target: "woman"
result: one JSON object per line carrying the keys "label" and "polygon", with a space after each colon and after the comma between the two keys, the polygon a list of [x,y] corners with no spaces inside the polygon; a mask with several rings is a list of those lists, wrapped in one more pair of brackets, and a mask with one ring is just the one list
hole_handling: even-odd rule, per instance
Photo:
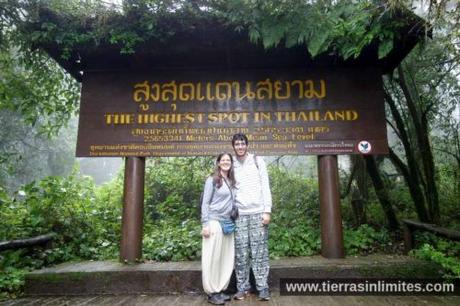
{"label": "woman", "polygon": [[230,221],[233,205],[233,195],[235,183],[233,168],[233,160],[231,154],[223,153],[217,157],[215,170],[213,175],[207,178],[205,184],[203,197],[201,205],[202,209],[201,222],[202,220],[202,276],[203,288],[208,296],[208,302],[218,305],[224,304],[230,297],[222,292],[228,287],[234,264],[234,233],[224,234],[222,229],[221,222]]}

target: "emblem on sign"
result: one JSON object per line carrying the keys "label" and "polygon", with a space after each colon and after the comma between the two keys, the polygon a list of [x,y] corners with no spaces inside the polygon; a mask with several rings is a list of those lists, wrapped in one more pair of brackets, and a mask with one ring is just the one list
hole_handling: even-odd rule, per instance
{"label": "emblem on sign", "polygon": [[370,153],[372,148],[371,144],[367,141],[363,140],[358,143],[358,151],[361,153],[366,154]]}

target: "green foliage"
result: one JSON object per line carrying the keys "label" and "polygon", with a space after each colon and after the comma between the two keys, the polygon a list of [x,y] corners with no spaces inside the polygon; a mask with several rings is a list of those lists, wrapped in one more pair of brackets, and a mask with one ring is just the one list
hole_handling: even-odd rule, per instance
{"label": "green foliage", "polygon": [[143,243],[144,243],[144,248],[143,253],[145,259],[159,261],[172,261],[195,260],[199,260],[201,253],[201,238],[200,234],[201,228],[200,220],[194,219],[182,221],[179,225],[166,220],[162,220],[152,225],[146,226]]}
{"label": "green foliage", "polygon": [[354,230],[350,230],[346,229],[344,233],[344,243],[346,254],[350,255],[365,254],[372,253],[381,248],[380,246],[385,245],[391,243],[390,234],[383,228],[378,231],[368,225],[364,224]]}
{"label": "green foliage", "polygon": [[115,180],[110,187],[104,186],[97,192],[91,178],[81,178],[73,174],[67,178],[59,177],[48,177],[37,183],[35,182],[26,185],[13,196],[9,196],[6,192],[0,189],[0,241],[26,238],[48,233],[56,233],[51,248],[36,247],[29,249],[22,249],[15,251],[5,251],[0,254],[0,291],[14,296],[21,288],[23,280],[23,275],[26,271],[71,260],[115,258],[119,250],[121,209],[120,200],[121,185]]}
{"label": "green foliage", "polygon": [[[43,136],[56,136],[61,128],[66,126],[71,117],[75,114],[78,108],[79,94],[79,84],[69,75],[43,51],[32,46],[36,38],[37,33],[21,33],[18,29],[22,21],[36,14],[31,11],[26,13],[31,1],[22,1],[2,0],[0,6],[0,119],[3,124],[0,136],[0,184],[11,189],[15,188],[25,183],[23,178],[28,177],[27,182],[49,175],[66,175],[62,169],[69,170],[65,164],[52,169],[53,162],[63,164],[65,158],[61,153],[72,147],[63,142],[58,145],[51,145],[49,140]],[[43,155],[35,153],[45,151],[54,146],[56,156],[50,155],[46,162],[36,160]],[[44,171],[39,175],[31,172],[40,168]],[[34,166],[28,167],[27,162],[34,162]],[[35,156],[30,156],[29,151],[33,151]],[[48,164],[51,169],[43,169]],[[12,181],[17,178],[17,182]]]}
{"label": "green foliage", "polygon": [[442,222],[443,226],[460,231],[460,215],[458,210],[459,206],[458,204],[460,197],[460,167],[454,167],[449,163],[445,163],[440,165],[438,173],[439,195]]}
{"label": "green foliage", "polygon": [[411,254],[416,257],[421,259],[428,260],[435,262],[441,265],[444,269],[444,278],[460,278],[460,261],[459,257],[460,253],[460,243],[456,242],[448,242],[441,240],[440,241],[437,246],[425,243],[419,248],[412,251]]}
{"label": "green foliage", "polygon": [[[59,234],[54,242],[55,247],[48,251],[46,259],[50,263],[65,260],[70,260],[76,257],[88,258],[92,257],[91,246],[95,233],[91,218],[95,211],[90,207],[94,205],[94,187],[89,179],[79,180],[72,176],[67,179],[56,177],[48,177],[38,183],[32,183],[24,186],[6,206],[2,207],[1,216],[5,223],[0,230],[0,240],[18,239],[52,232]],[[9,229],[15,227],[15,232]]]}
{"label": "green foliage", "polygon": [[299,222],[295,225],[288,227],[275,221],[270,226],[269,249],[270,258],[276,258],[290,256],[311,256],[319,253],[321,247],[320,244],[320,232],[318,227],[314,227],[306,223]]}
{"label": "green foliage", "polygon": [[288,228],[304,222],[315,227],[319,225],[319,202],[318,185],[317,180],[310,178],[306,178],[296,174],[293,174],[279,167],[269,167],[270,181],[273,200],[273,211],[276,211],[273,217],[273,222]]}
{"label": "green foliage", "polygon": [[[69,260],[94,260],[117,259],[119,250],[123,182],[121,174],[110,183],[97,188],[89,178],[72,175],[68,177],[49,177],[39,182],[26,185],[12,196],[0,188],[0,240],[23,238],[51,232],[57,233],[57,237],[49,250],[41,247],[2,252],[0,259],[0,291],[11,296],[19,293],[22,287],[24,272]],[[198,203],[205,179],[212,171],[214,158],[154,158],[147,162],[143,252],[145,260],[166,261],[199,260],[201,255],[201,227]],[[269,170],[273,199],[273,213],[270,228],[269,250],[271,258],[290,256],[308,256],[320,253],[320,234],[317,181],[290,172],[281,167],[270,165]],[[386,230],[368,225],[363,225],[355,229],[345,226],[344,237],[346,255],[360,255],[378,252],[394,251],[391,244],[397,244]],[[442,264],[451,271],[449,275],[457,275],[456,264],[452,258],[458,257],[459,245],[441,241],[436,238],[421,236],[421,241],[436,245],[436,250],[424,250],[422,255]]]}
{"label": "green foliage", "polygon": [[21,40],[22,36],[19,36],[17,32],[7,28],[0,43],[0,68],[1,72],[0,85],[0,110],[8,110],[21,114],[21,120],[31,126],[40,127],[40,131],[48,135],[56,135],[60,128],[66,125],[70,118],[76,113],[79,99],[79,85],[60,67],[46,55],[43,51],[30,49],[30,41]]}
{"label": "green foliage", "polygon": [[395,12],[399,10],[407,13],[401,4],[388,5],[384,2],[366,1],[259,1],[234,0],[236,1],[227,1],[227,5],[221,14],[232,23],[247,27],[251,41],[255,43],[260,42],[268,49],[279,45],[284,41],[285,46],[289,48],[296,45],[304,45],[312,57],[328,52],[339,56],[345,59],[352,57],[357,58],[365,47],[375,42],[378,46],[378,58],[384,58],[393,48],[393,41],[398,38],[399,33],[404,26],[410,22],[412,17],[408,13],[403,19]]}
{"label": "green foliage", "polygon": [[405,216],[408,217],[412,216],[416,219],[416,216],[413,210],[412,203],[412,199],[409,192],[406,184],[400,179],[396,181],[389,182],[389,186],[388,190],[389,192],[389,196],[395,208]]}
{"label": "green foliage", "polygon": [[[287,48],[298,45],[305,46],[313,57],[327,52],[331,52],[345,59],[352,57],[357,58],[365,46],[375,43],[379,46],[378,54],[381,59],[393,49],[393,43],[403,28],[413,23],[415,18],[401,2],[371,1],[281,1],[217,0],[196,2],[183,0],[167,1],[138,0],[136,1],[124,1],[122,6],[110,6],[97,1],[52,1],[40,6],[45,9],[41,15],[33,14],[28,15],[29,20],[22,32],[28,39],[42,44],[57,43],[63,51],[63,56],[68,57],[73,49],[82,46],[116,45],[122,54],[134,53],[139,46],[150,40],[164,40],[178,32],[192,30],[195,24],[204,20],[217,20],[221,23],[229,25],[238,31],[247,31],[250,40],[255,43],[261,42],[265,48],[272,48],[284,42]],[[23,10],[37,12],[37,7],[23,7]],[[171,19],[176,26],[171,27]],[[49,18],[54,13],[56,18]]]}
{"label": "green foliage", "polygon": [[10,297],[15,298],[18,292],[22,290],[24,283],[24,277],[25,271],[22,269],[18,269],[11,266],[7,266],[0,274],[0,300],[3,298]]}
{"label": "green foliage", "polygon": [[[4,177],[19,170],[12,161],[15,156],[18,165],[24,158],[5,134],[15,130],[24,142],[36,137],[38,132],[54,136],[78,109],[79,85],[43,52],[34,48],[33,44],[56,44],[61,48],[63,57],[67,58],[80,46],[118,48],[122,54],[130,54],[148,40],[162,42],[180,31],[193,31],[195,23],[203,21],[218,21],[238,31],[247,32],[252,43],[262,43],[265,48],[303,46],[312,57],[324,54],[334,54],[344,59],[357,57],[368,44],[377,43],[379,58],[385,57],[392,50],[400,32],[410,21],[410,14],[400,16],[396,8],[402,1],[252,1],[246,0],[218,1],[178,1],[134,0],[124,1],[122,6],[108,6],[101,1],[41,1],[56,14],[56,19],[38,19],[36,1],[20,1],[5,0],[0,7],[0,115],[4,124],[21,120],[35,129],[3,128],[0,158]],[[17,293],[21,288],[25,271],[68,260],[117,258],[120,238],[122,183],[121,177],[97,189],[89,178],[80,178],[74,174],[69,177],[52,177],[25,185],[11,196],[0,186],[0,240],[30,237],[49,232],[58,234],[51,249],[36,248],[2,252],[0,259],[0,295]],[[437,134],[431,136],[437,169],[436,175],[443,223],[458,229],[459,170],[458,121],[452,116],[458,109],[459,85],[455,72],[458,68],[458,13],[458,8],[447,14],[434,13],[434,41],[415,50],[405,63],[415,85],[412,92],[420,98],[416,102],[428,124]],[[208,158],[170,158],[149,160],[146,176],[144,247],[145,258],[151,260],[193,260],[199,259],[201,244],[198,202],[205,178],[212,170],[213,160]],[[319,252],[319,218],[317,182],[288,172],[280,168],[270,167],[270,173],[274,203],[269,245],[271,257],[312,255]],[[415,256],[439,262],[445,268],[447,277],[459,277],[459,244],[426,235],[417,235],[422,247],[414,252]],[[393,242],[388,232],[367,225],[355,229],[345,228],[345,246],[347,254],[366,254],[382,250]],[[415,216],[407,189],[400,182],[391,184],[391,195],[400,216]],[[380,225],[384,218],[380,207],[372,193],[366,209],[371,224]],[[392,97],[399,98],[398,107],[406,120],[409,112],[403,104],[403,90],[397,90],[398,75],[385,83],[392,88]],[[409,122],[409,142],[417,144],[414,128]],[[37,150],[39,140],[27,144]],[[174,27],[163,21],[175,19]],[[49,160],[60,159],[50,155]]]}
{"label": "green foliage", "polygon": [[207,157],[197,158],[159,158],[149,161],[146,171],[145,221],[144,240],[144,255],[146,259],[161,261],[198,260],[201,253],[201,239],[200,206],[199,202],[205,179],[212,173],[214,159]]}
{"label": "green foliage", "polygon": [[[387,115],[387,120],[395,132],[396,138],[391,145],[395,155],[390,155],[397,168],[398,172],[405,173],[405,179],[408,183],[412,183],[412,201],[417,207],[419,219],[440,224],[445,222],[439,212],[447,208],[451,209],[458,200],[443,202],[444,195],[440,190],[450,185],[459,190],[458,175],[453,179],[451,184],[445,184],[440,188],[437,168],[441,166],[450,168],[459,169],[460,162],[459,122],[455,115],[458,109],[458,98],[460,91],[458,79],[458,69],[460,62],[460,52],[455,42],[458,41],[460,24],[458,20],[460,5],[452,5],[450,9],[445,8],[446,3],[433,4],[429,10],[427,18],[432,19],[432,39],[420,44],[406,57],[401,65],[385,81],[385,99],[391,111],[391,117]],[[444,215],[450,219],[451,215]],[[447,192],[451,195],[457,193]]]}
{"label": "green foliage", "polygon": [[270,226],[270,236],[269,243],[270,257],[275,258],[285,256],[306,256],[317,254],[320,248],[318,199],[317,182],[312,179],[308,179],[299,175],[293,174],[282,168],[271,166],[269,169],[270,179],[273,201],[273,210],[272,220]]}
{"label": "green foliage", "polygon": [[92,206],[91,213],[89,217],[91,221],[91,228],[87,230],[92,230],[94,234],[93,241],[94,243],[89,246],[89,251],[94,253],[90,259],[101,260],[118,258],[119,252],[119,244],[121,237],[121,222],[122,206],[123,184],[123,178],[120,174],[112,181],[97,188],[95,192],[94,206]]}
{"label": "green foliage", "polygon": [[441,238],[431,233],[416,231],[415,234],[415,245],[418,247],[411,251],[411,255],[421,259],[432,261],[442,266],[444,270],[444,278],[460,278],[460,242],[458,242]]}
{"label": "green foliage", "polygon": [[160,220],[168,219],[177,224],[189,219],[199,219],[199,205],[200,196],[204,183],[206,177],[212,174],[214,159],[207,157],[198,157],[193,159],[187,158],[161,158],[153,159],[147,164],[146,175],[146,183],[145,210],[147,215],[147,219]]}
{"label": "green foliage", "polygon": [[[146,177],[146,222],[144,234],[144,253],[146,259],[159,260],[182,260],[199,259],[201,248],[201,244],[199,216],[199,201],[205,178],[212,172],[213,159],[207,158],[165,158],[155,160],[147,166]],[[316,182],[288,172],[280,168],[270,167],[270,173],[275,215],[274,213],[270,231],[271,236],[269,246],[272,257],[289,256],[304,256],[317,253],[319,249],[319,237],[317,203],[318,197],[316,189]]]}

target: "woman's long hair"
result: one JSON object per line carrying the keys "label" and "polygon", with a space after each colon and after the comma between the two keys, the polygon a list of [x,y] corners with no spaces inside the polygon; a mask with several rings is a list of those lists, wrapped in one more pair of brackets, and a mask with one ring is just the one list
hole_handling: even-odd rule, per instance
{"label": "woman's long hair", "polygon": [[223,183],[223,178],[221,174],[220,169],[219,163],[223,156],[227,155],[230,157],[231,165],[231,166],[228,172],[227,179],[228,182],[231,188],[235,188],[235,181],[233,164],[234,164],[232,155],[224,152],[224,153],[219,154],[216,159],[216,163],[213,175],[212,175],[214,183],[216,184],[217,188],[221,187]]}

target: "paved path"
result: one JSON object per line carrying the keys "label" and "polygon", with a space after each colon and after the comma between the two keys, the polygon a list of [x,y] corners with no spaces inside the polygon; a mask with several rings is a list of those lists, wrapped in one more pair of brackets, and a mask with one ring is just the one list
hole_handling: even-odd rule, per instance
{"label": "paved path", "polygon": [[[337,306],[347,305],[354,306],[361,306],[373,305],[371,306],[408,305],[420,306],[427,305],[460,305],[460,296],[333,296],[280,296],[275,292],[269,302],[261,302],[257,301],[256,296],[252,295],[243,301],[230,301],[225,305],[242,306],[254,305],[267,306],[277,305],[282,306],[310,306],[308,305]],[[88,306],[94,305],[111,306],[165,306],[169,305],[188,306],[193,306],[210,305],[203,296],[193,295],[123,295],[119,296],[84,296],[72,297],[68,296],[34,297],[28,297],[0,302],[0,306],[59,306],[63,305]]]}

